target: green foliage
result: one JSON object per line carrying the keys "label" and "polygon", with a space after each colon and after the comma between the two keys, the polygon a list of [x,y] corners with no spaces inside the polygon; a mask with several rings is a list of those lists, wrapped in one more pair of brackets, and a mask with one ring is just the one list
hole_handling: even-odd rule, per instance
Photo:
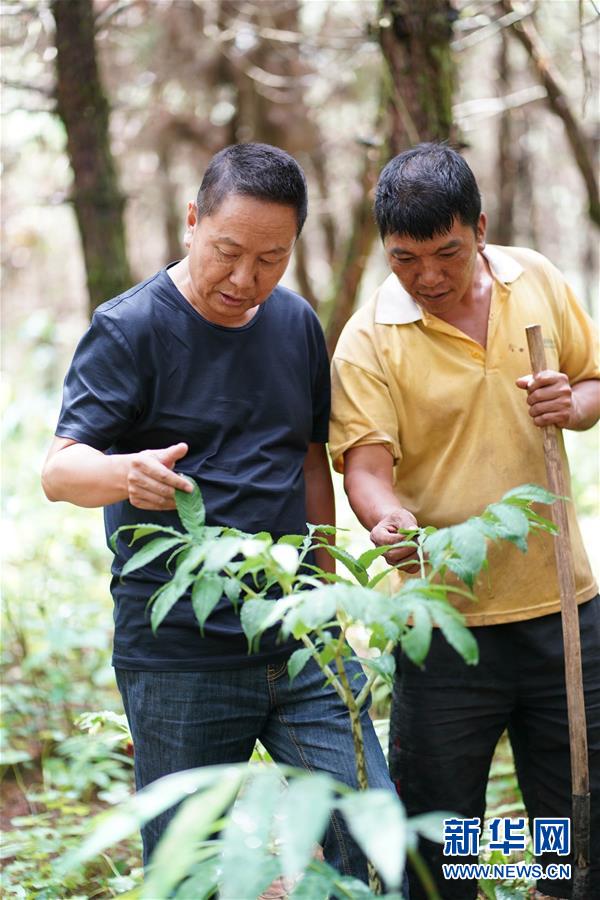
{"label": "green foliage", "polygon": [[[2,642],[2,723],[0,733],[0,756],[5,827],[2,845],[2,897],[19,898],[110,897],[132,887],[139,879],[140,842],[138,835],[60,879],[55,870],[55,859],[80,843],[89,821],[99,809],[119,803],[133,788],[129,733],[110,719],[121,706],[110,665],[112,603],[106,582],[111,558],[104,542],[101,511],[45,502],[38,477],[60,403],[53,386],[63,365],[56,357],[54,328],[44,314],[30,315],[17,341],[25,361],[19,368],[14,386],[8,377],[4,386],[2,418],[3,462],[3,513],[6,525],[3,541]],[[83,711],[104,707],[109,711],[82,719]]]}
{"label": "green foliage", "polygon": [[[424,662],[429,649],[433,627],[438,626],[448,642],[470,664],[477,663],[477,647],[462,618],[447,600],[450,593],[471,595],[477,576],[486,563],[487,541],[508,540],[525,553],[530,530],[554,531],[554,525],[531,508],[532,503],[553,503],[554,496],[536,485],[524,485],[507,492],[501,500],[488,506],[481,515],[457,525],[437,530],[429,527],[404,532],[397,544],[366,551],[358,558],[328,542],[332,527],[309,525],[307,535],[287,535],[274,545],[269,534],[251,536],[226,528],[206,528],[204,506],[199,487],[194,483],[193,493],[176,492],[177,510],[186,530],[180,533],[157,526],[124,526],[113,537],[113,544],[122,533],[133,530],[132,543],[163,530],[169,534],[146,543],[126,564],[130,572],[169,549],[179,547],[173,578],[150,597],[152,627],[156,630],[174,604],[192,587],[192,602],[201,630],[225,587],[244,600],[240,619],[251,652],[258,649],[261,633],[278,623],[283,636],[312,642],[307,648],[323,667],[343,652],[347,627],[360,623],[372,630],[371,645],[389,656],[389,644],[400,643],[405,653],[419,666]],[[396,547],[416,548],[421,577],[408,580],[392,597],[384,599],[375,589],[382,573],[370,577],[369,568],[382,555]],[[318,547],[324,548],[353,578],[331,577],[314,566],[304,565],[308,553]],[[301,652],[290,659],[290,677],[295,677],[310,656]],[[389,663],[368,661],[373,673],[390,679]],[[266,597],[275,584],[288,600],[276,604]],[[323,634],[336,626],[340,637],[335,651]],[[445,581],[450,573],[463,582],[467,589]]]}
{"label": "green foliage", "polygon": [[[472,597],[476,579],[486,562],[488,541],[508,540],[525,553],[530,530],[554,531],[554,526],[531,508],[532,503],[552,503],[555,497],[534,485],[520,486],[466,522],[438,530],[428,526],[401,533],[396,544],[363,552],[359,558],[329,543],[332,526],[308,525],[306,535],[287,535],[274,545],[270,534],[248,535],[229,528],[206,528],[201,492],[196,484],[192,493],[176,492],[177,510],[186,530],[147,542],[129,561],[130,570],[174,547],[174,575],[150,598],[152,627],[156,629],[174,604],[191,588],[192,605],[201,629],[227,585],[228,596],[241,601],[240,619],[250,653],[258,649],[262,633],[278,624],[282,638],[293,637],[303,642],[287,663],[292,681],[312,657],[348,708],[357,756],[358,792],[340,791],[324,773],[294,781],[283,794],[278,774],[272,771],[246,785],[228,820],[218,861],[216,848],[205,845],[215,821],[225,813],[241,783],[222,782],[189,799],[163,838],[143,896],[166,895],[187,875],[207,898],[216,888],[225,900],[261,893],[279,873],[292,878],[307,873],[297,886],[301,897],[309,889],[326,898],[333,889],[327,868],[311,864],[311,848],[321,835],[333,807],[345,816],[354,837],[391,888],[400,887],[407,852],[416,850],[398,798],[384,791],[368,790],[359,713],[376,678],[391,684],[395,667],[392,651],[398,642],[412,661],[421,666],[428,654],[434,625],[468,664],[477,664],[477,643],[448,598],[452,593]],[[370,566],[389,550],[402,547],[416,551],[419,575],[406,581],[388,598],[375,589],[383,575],[369,575]],[[370,644],[380,655],[362,661],[369,672],[365,686],[357,693],[349,682],[345,666],[352,653],[346,638],[349,627],[364,626],[370,632]],[[306,564],[309,552],[321,547],[346,569],[352,580]],[[373,868],[368,888],[359,882],[344,885],[346,896],[375,896],[381,887]],[[429,837],[439,833],[439,820],[422,816],[417,825]],[[133,528],[132,544],[157,532],[156,527]],[[92,835],[91,846],[99,850],[99,839],[110,825]],[[121,826],[137,818],[131,811],[122,814]],[[133,527],[128,525],[113,536],[113,542]],[[274,586],[282,599],[272,600],[269,593]],[[273,841],[283,847],[279,856],[273,854]],[[136,816],[148,815],[149,803]],[[281,809],[281,795],[288,799]]]}
{"label": "green foliage", "polygon": [[[212,897],[216,891],[226,900],[259,895],[279,874],[294,880],[306,873],[293,889],[292,898],[342,896],[350,898],[371,898],[376,895],[359,880],[344,877],[327,865],[313,859],[313,845],[321,839],[331,812],[337,811],[343,815],[361,848],[374,859],[392,889],[399,889],[403,870],[403,848],[415,844],[417,833],[441,834],[441,816],[432,815],[408,822],[396,794],[384,791],[355,792],[323,772],[313,775],[288,767],[238,766],[213,766],[164,777],[138,793],[119,809],[103,815],[87,839],[62,862],[61,871],[66,875],[137,830],[139,826],[171,805],[185,799],[157,849],[139,897]],[[221,838],[209,840],[208,835],[220,824]]]}

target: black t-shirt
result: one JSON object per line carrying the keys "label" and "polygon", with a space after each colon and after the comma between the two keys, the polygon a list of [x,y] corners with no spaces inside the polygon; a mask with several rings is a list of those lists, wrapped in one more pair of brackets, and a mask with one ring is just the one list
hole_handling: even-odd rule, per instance
{"label": "black t-shirt", "polygon": [[[247,325],[237,328],[222,327],[203,319],[177,289],[165,269],[98,308],[87,333],[81,339],[66,378],[57,434],[113,454],[163,448],[184,440],[190,452],[176,464],[176,471],[197,479],[203,493],[209,525],[229,525],[247,532],[269,531],[276,539],[284,533],[303,533],[306,529],[304,461],[309,443],[327,441],[330,394],[328,357],[319,321],[307,302],[286,288],[277,287]],[[276,644],[276,629],[262,636],[259,654],[249,655],[238,615],[224,596],[207,622],[202,638],[188,596],[178,601],[153,636],[146,602],[157,587],[168,579],[164,557],[121,580],[122,565],[142,544],[138,541],[132,549],[120,538],[113,563],[111,588],[115,604],[115,637],[113,663],[121,668],[189,671],[247,666],[290,653],[290,645]],[[104,508],[107,537],[123,524],[154,522],[182,528],[177,513],[140,510],[125,501]]]}

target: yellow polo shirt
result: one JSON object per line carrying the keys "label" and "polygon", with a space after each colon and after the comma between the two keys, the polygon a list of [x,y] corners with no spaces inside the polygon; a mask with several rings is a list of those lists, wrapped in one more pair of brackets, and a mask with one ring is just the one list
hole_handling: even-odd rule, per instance
{"label": "yellow polo shirt", "polygon": [[[546,259],[530,249],[489,247],[484,252],[494,278],[486,349],[457,328],[420,309],[394,275],[389,276],[370,301],[351,318],[341,336],[332,362],[332,411],[330,449],[335,469],[342,472],[344,451],[360,445],[384,444],[394,458],[394,482],[399,504],[412,512],[420,525],[447,526],[477,515],[511,488],[524,483],[547,485],[541,432],[529,416],[525,392],[516,387],[515,379],[530,372],[525,327],[537,323],[542,325],[548,368],[566,373],[572,383],[600,377],[593,326],[558,270]],[[533,618],[560,610],[552,536],[540,533],[531,535],[526,556],[506,540],[488,547],[489,570],[481,574],[475,587],[477,602],[453,595],[453,600],[471,626],[496,624]],[[589,566],[572,504],[568,504],[578,603],[592,598],[598,590]],[[559,430],[560,447],[569,482],[567,459]]]}

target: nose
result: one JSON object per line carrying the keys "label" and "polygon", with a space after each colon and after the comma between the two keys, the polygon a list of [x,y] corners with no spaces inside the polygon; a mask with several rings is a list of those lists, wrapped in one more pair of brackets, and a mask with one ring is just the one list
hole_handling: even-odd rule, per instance
{"label": "nose", "polygon": [[424,288],[431,289],[436,287],[441,284],[444,278],[443,274],[439,267],[439,264],[435,261],[422,260],[418,275],[419,285]]}
{"label": "nose", "polygon": [[254,287],[256,279],[256,267],[253,261],[248,259],[241,259],[236,262],[229,276],[229,281],[241,292],[248,291]]}

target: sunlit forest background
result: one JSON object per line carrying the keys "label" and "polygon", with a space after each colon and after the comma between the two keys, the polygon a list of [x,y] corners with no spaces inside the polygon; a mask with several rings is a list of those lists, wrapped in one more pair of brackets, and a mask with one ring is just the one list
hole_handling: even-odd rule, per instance
{"label": "sunlit forest background", "polygon": [[[481,185],[491,242],[529,246],[543,252],[565,273],[589,312],[598,320],[598,229],[600,217],[596,171],[600,137],[598,101],[600,7],[595,0],[541,0],[534,2],[443,0],[7,0],[2,9],[2,98],[3,438],[3,722],[2,731],[4,896],[11,897],[110,897],[132,888],[141,880],[139,843],[132,840],[60,882],[52,861],[80,840],[94,812],[118,802],[131,791],[130,744],[118,718],[122,711],[110,668],[111,608],[101,511],[48,504],[41,491],[38,474],[58,416],[62,379],[75,346],[95,306],[181,256],[186,203],[194,198],[206,164],[215,151],[232,142],[258,140],[282,146],[301,162],[309,183],[309,218],[285,280],[317,309],[332,349],[346,319],[388,273],[371,217],[371,191],[380,168],[392,155],[422,139],[448,139],[463,150]],[[599,540],[598,431],[568,437],[576,501],[596,568]],[[521,809],[507,750],[497,761],[488,799],[499,815]],[[336,481],[340,524],[349,526],[348,545],[369,546]],[[385,723],[390,698],[380,689],[373,710]]]}

